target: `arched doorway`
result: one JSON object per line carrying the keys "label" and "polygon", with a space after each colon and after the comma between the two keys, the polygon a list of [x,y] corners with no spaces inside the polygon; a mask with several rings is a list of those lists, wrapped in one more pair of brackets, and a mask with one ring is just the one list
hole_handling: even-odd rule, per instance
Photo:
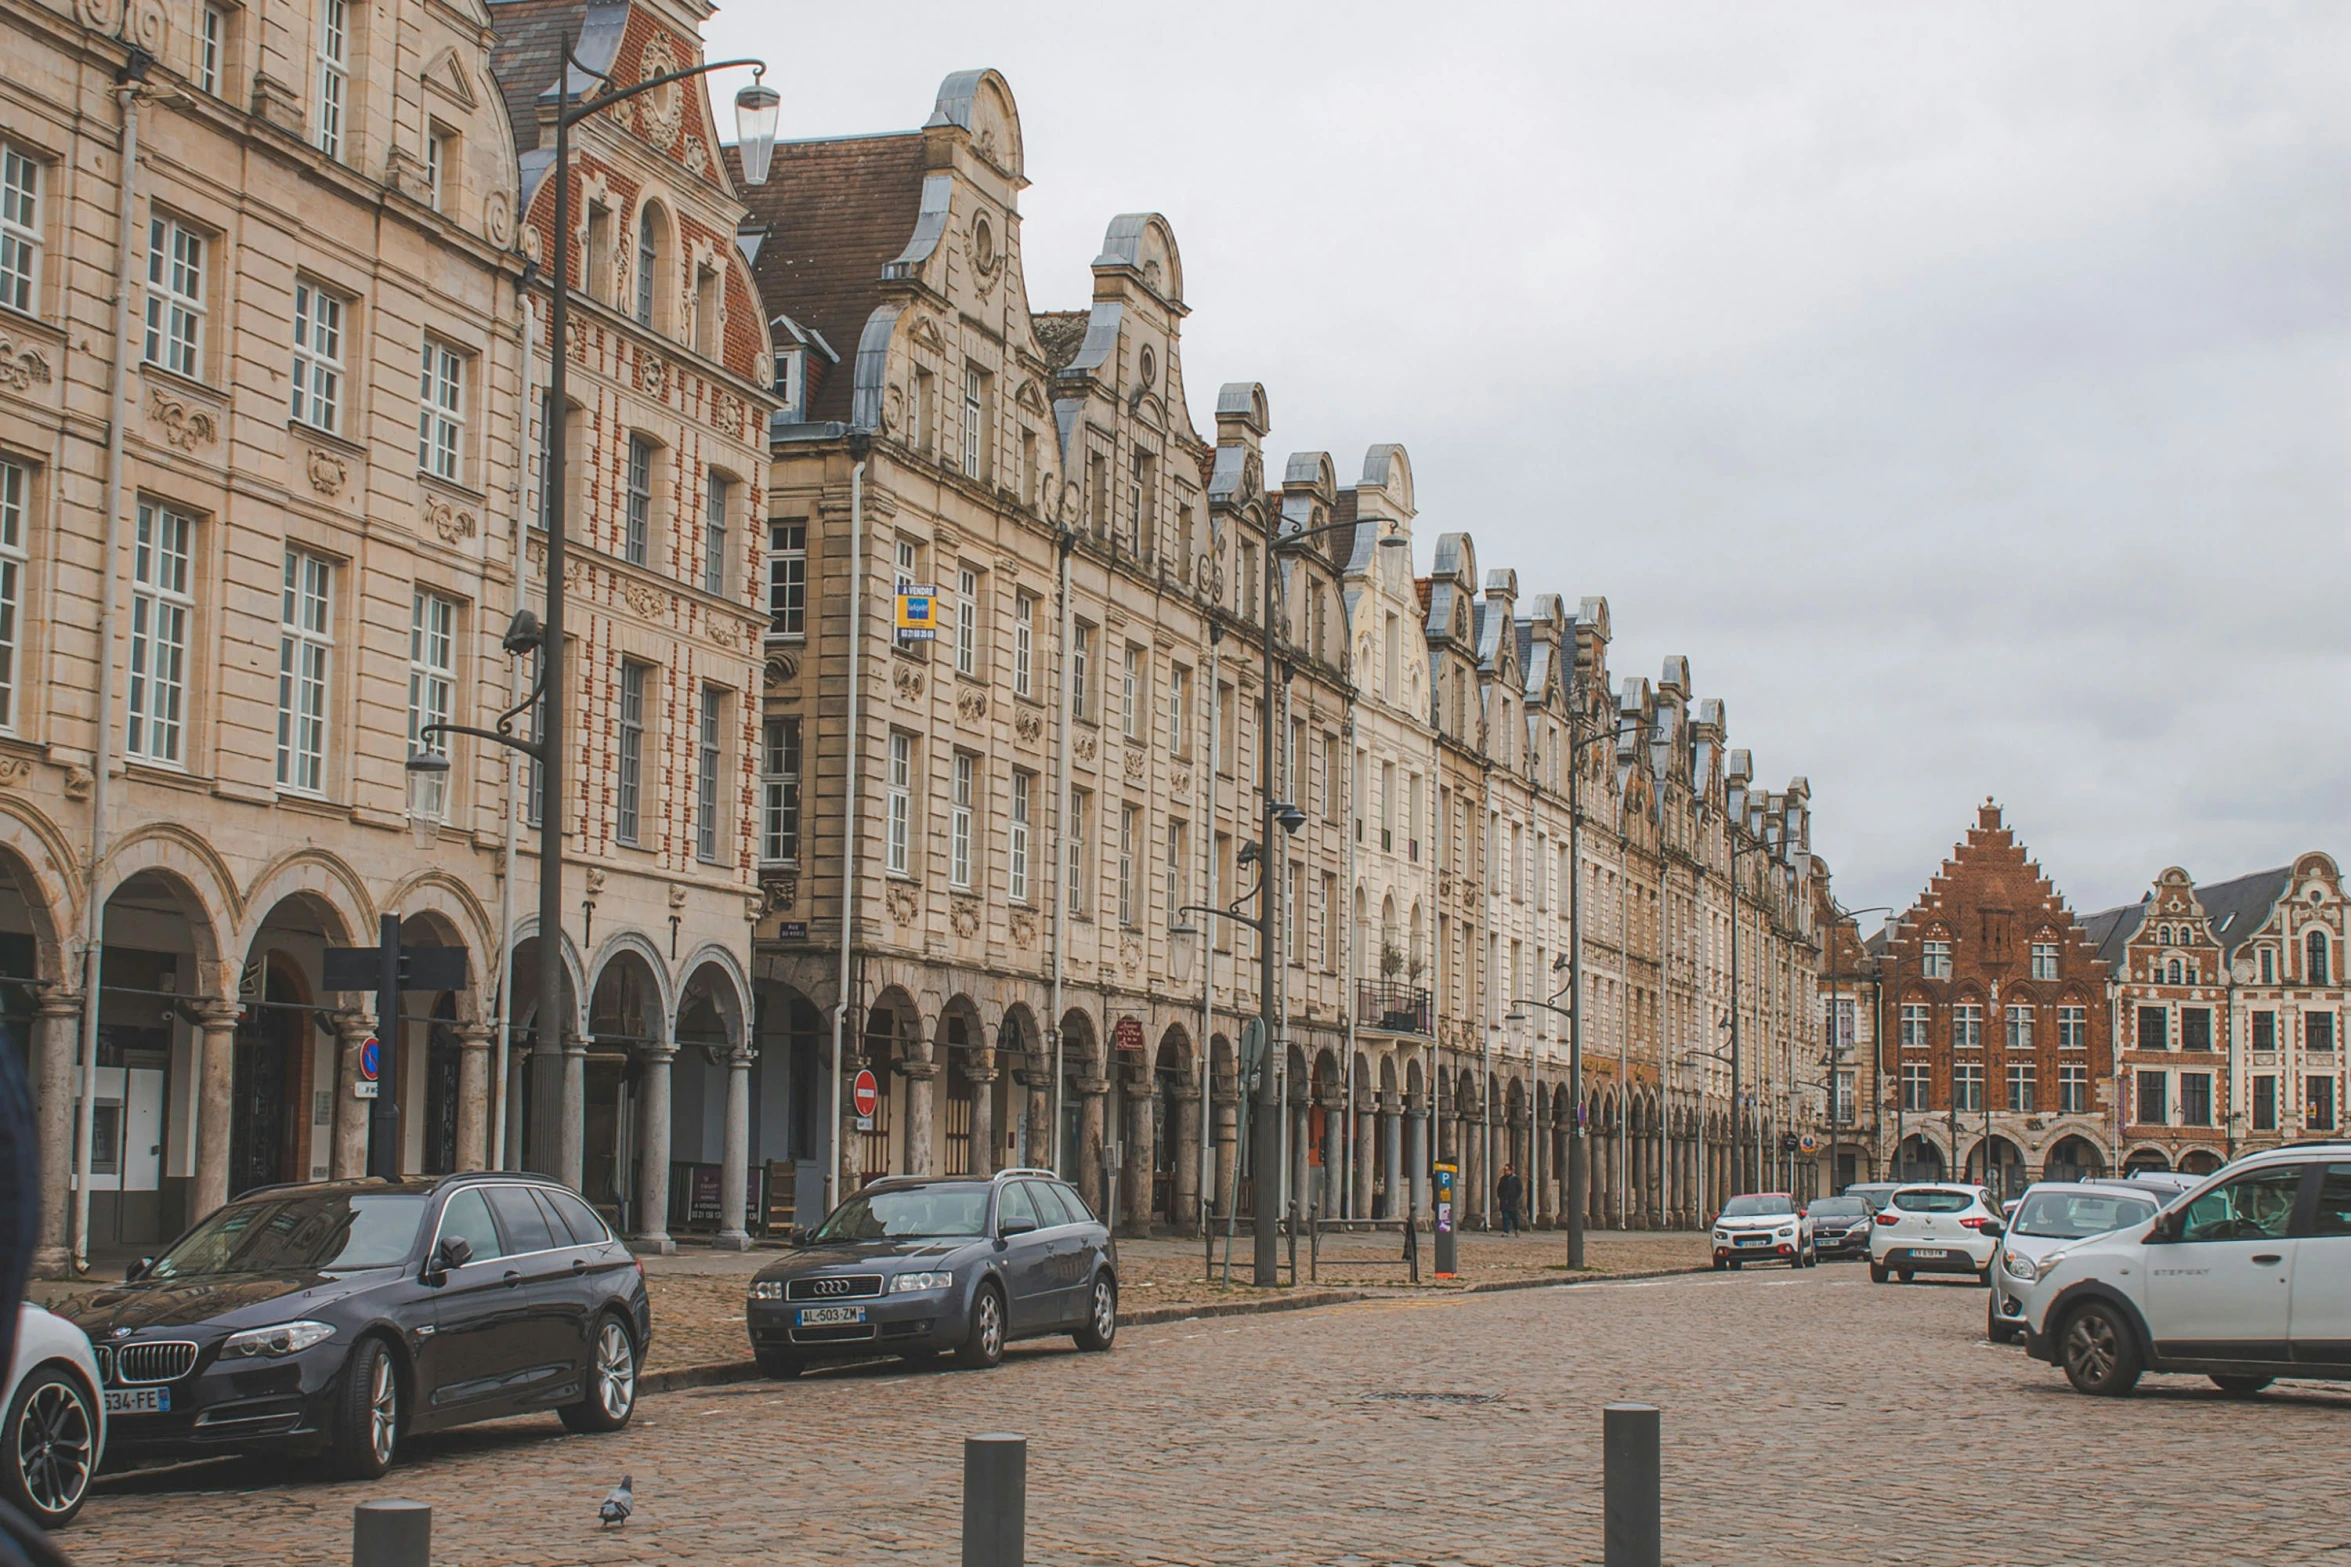
{"label": "arched doorway", "polygon": [[2003,1201],[2021,1193],[2028,1181],[2022,1149],[2005,1136],[1994,1135],[1986,1139],[1979,1139],[1968,1155],[1966,1180],[1989,1187],[1995,1201]]}
{"label": "arched doorway", "polygon": [[[234,1041],[228,1191],[231,1196],[265,1185],[327,1178],[333,1171],[335,1116],[345,1113],[343,1085],[338,1081],[337,1033],[319,989],[324,947],[349,941],[341,914],[314,893],[296,893],[275,903],[248,944],[239,976],[240,1010]],[[355,1101],[347,1113],[364,1117],[370,1106]]]}
{"label": "arched doorway", "polygon": [[2106,1168],[2105,1160],[2095,1145],[2083,1137],[2076,1135],[2063,1138],[2051,1148],[2044,1162],[2044,1179],[2055,1181],[2076,1181],[2089,1176],[2103,1175]]}
{"label": "arched doorway", "polygon": [[884,989],[866,1013],[860,1062],[851,1063],[847,1071],[852,1080],[858,1065],[874,1073],[878,1095],[873,1115],[859,1119],[850,1098],[850,1082],[843,1084],[843,1114],[852,1139],[853,1190],[891,1173],[895,1166],[894,1130],[903,1119],[904,1081],[899,1069],[913,1049],[920,1026],[919,1013],[910,995],[896,986]]}
{"label": "arched doorway", "polygon": [[637,1112],[641,1077],[638,1053],[669,1040],[669,1007],[663,981],[652,956],[632,942],[609,951],[596,974],[590,993],[585,1059],[582,1065],[581,1191],[588,1201],[616,1217],[622,1233],[635,1233],[644,1226],[637,1202],[636,1168],[642,1144]]}
{"label": "arched doorway", "polygon": [[1199,1101],[1189,1036],[1181,1026],[1171,1025],[1162,1036],[1153,1062],[1152,1118],[1154,1155],[1150,1212],[1155,1222],[1188,1229],[1196,1220],[1199,1161]]}
{"label": "arched doorway", "polygon": [[516,1009],[507,1071],[506,1162],[509,1168],[559,1175],[564,1168],[560,1146],[543,1146],[535,1114],[542,1093],[564,1094],[563,1080],[568,1064],[562,1052],[565,1040],[579,1037],[583,1024],[579,1011],[580,961],[567,940],[559,943],[555,956],[563,965],[560,1004],[564,1014],[542,1029],[538,1009],[540,964],[546,946],[533,933],[517,941],[511,965],[511,989]]}
{"label": "arched doorway", "polygon": [[2178,1170],[2181,1174],[2201,1176],[2213,1173],[2221,1168],[2222,1162],[2220,1155],[2209,1149],[2197,1149],[2184,1154],[2178,1162]]}
{"label": "arched doorway", "polygon": [[[233,1011],[221,1020],[203,1001],[223,1002],[207,978],[219,972],[216,934],[200,898],[176,872],[149,868],[128,876],[106,899],[90,1146],[89,1238],[96,1245],[150,1246],[174,1235],[226,1195],[233,1103]],[[229,1056],[207,1077],[216,1050]],[[219,1182],[215,1192],[203,1191],[208,1179]]]}
{"label": "arched doorway", "polygon": [[1089,1013],[1072,1007],[1061,1017],[1060,1071],[1060,1119],[1056,1168],[1077,1187],[1089,1207],[1108,1224],[1116,1221],[1109,1207],[1108,1176],[1103,1157],[1106,1080],[1098,1039]]}
{"label": "arched doorway", "polygon": [[2162,1150],[2151,1147],[2142,1147],[2131,1151],[2124,1161],[2123,1171],[2126,1176],[2142,1173],[2168,1173],[2172,1167],[2169,1159]]}
{"label": "arched doorway", "polygon": [[834,1143],[823,1067],[830,1048],[829,1021],[804,993],[788,985],[771,981],[758,984],[754,993],[756,1056],[751,1067],[753,1158],[765,1191],[765,1219],[769,1235],[787,1234],[795,1227],[811,1227],[823,1218],[825,1173]]}
{"label": "arched doorway", "polygon": [[1908,1182],[1916,1181],[1939,1182],[1945,1178],[1946,1163],[1941,1148],[1922,1134],[1913,1133],[1903,1140],[1897,1152],[1894,1180]]}

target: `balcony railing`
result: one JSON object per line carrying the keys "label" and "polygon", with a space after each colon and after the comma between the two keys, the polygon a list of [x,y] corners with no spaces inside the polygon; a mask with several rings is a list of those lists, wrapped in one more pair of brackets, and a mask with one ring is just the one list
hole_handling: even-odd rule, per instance
{"label": "balcony railing", "polygon": [[1357,1021],[1359,1026],[1376,1028],[1391,1032],[1432,1035],[1432,993],[1427,989],[1386,981],[1359,980],[1357,990]]}

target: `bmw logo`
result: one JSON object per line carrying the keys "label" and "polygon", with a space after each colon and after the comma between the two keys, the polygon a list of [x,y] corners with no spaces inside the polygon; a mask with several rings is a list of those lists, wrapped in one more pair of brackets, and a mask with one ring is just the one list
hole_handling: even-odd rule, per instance
{"label": "bmw logo", "polygon": [[113,1330],[112,1336],[119,1339],[128,1337],[134,1331],[130,1327],[118,1327]]}

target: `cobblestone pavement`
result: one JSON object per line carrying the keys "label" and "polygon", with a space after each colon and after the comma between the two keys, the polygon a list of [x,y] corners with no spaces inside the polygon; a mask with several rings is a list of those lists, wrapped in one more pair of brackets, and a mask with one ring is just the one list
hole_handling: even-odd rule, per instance
{"label": "cobblestone pavement", "polygon": [[[1808,1271],[1706,1275],[1494,1293],[1389,1297],[1321,1310],[1130,1329],[1110,1356],[1077,1354],[1065,1340],[1019,1349],[991,1374],[853,1367],[787,1384],[748,1383],[652,1397],[619,1436],[566,1437],[552,1419],[517,1421],[421,1441],[389,1480],[372,1487],[292,1480],[278,1467],[230,1462],[106,1480],[66,1541],[77,1564],[343,1563],[354,1501],[405,1496],[434,1505],[435,1563],[914,1563],[943,1567],[957,1559],[960,1438],[1005,1429],[1030,1439],[1029,1559],[1046,1567],[1195,1563],[1432,1564],[1514,1567],[1599,1560],[1600,1405],[1631,1396],[1664,1406],[1667,1560],[1683,1563],[2339,1563],[2351,1546],[2339,1475],[2351,1394],[2312,1384],[2230,1402],[2196,1379],[2152,1378],[2139,1398],[2109,1402],[2073,1395],[2053,1370],[1982,1342],[1983,1294],[1965,1284],[1872,1287],[1853,1264]],[[594,1506],[624,1472],[634,1475],[639,1510],[623,1530],[599,1532]]]}
{"label": "cobblestone pavement", "polygon": [[[744,1293],[748,1276],[779,1257],[779,1251],[719,1252],[695,1248],[667,1258],[647,1258],[647,1275],[657,1327],[648,1372],[749,1358],[744,1326]],[[1204,1279],[1203,1250],[1198,1241],[1122,1240],[1119,1244],[1123,1307],[1129,1310],[1254,1300],[1285,1292],[1256,1290],[1246,1283],[1251,1266],[1250,1238],[1245,1232],[1236,1238],[1232,1287]],[[1565,1276],[1565,1232],[1534,1232],[1514,1237],[1470,1233],[1461,1237],[1458,1287]],[[1593,1232],[1587,1239],[1586,1272],[1615,1273],[1695,1266],[1707,1258],[1704,1234],[1669,1232]],[[1404,1288],[1409,1274],[1400,1264],[1401,1238],[1393,1233],[1326,1237],[1317,1285],[1324,1288]],[[1445,1288],[1432,1278],[1433,1260],[1428,1237],[1422,1236],[1421,1264],[1428,1291]],[[1299,1272],[1310,1271],[1302,1253]]]}

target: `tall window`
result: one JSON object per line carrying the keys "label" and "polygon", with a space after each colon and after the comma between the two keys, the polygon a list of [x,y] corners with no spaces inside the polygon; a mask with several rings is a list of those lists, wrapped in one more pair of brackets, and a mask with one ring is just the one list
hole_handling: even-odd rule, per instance
{"label": "tall window", "polygon": [[695,820],[697,858],[714,863],[720,859],[720,813],[723,748],[723,693],[717,686],[705,685],[701,690],[698,717]]}
{"label": "tall window", "polygon": [[961,468],[965,476],[976,479],[984,476],[983,405],[985,374],[977,365],[967,364],[964,371],[961,414],[960,447]]}
{"label": "tall window", "polygon": [[436,211],[445,212],[449,210],[449,200],[458,163],[456,152],[458,144],[456,135],[436,124],[429,127],[424,142],[428,204]]}
{"label": "tall window", "polygon": [[2023,1004],[2011,1004],[2006,1009],[2005,1048],[2012,1052],[2029,1052],[2033,1046],[2034,1007]]}
{"label": "tall window", "polygon": [[2158,1071],[2141,1071],[2136,1074],[2136,1106],[2135,1123],[2147,1125],[2168,1125],[2167,1096],[2167,1073]]}
{"label": "tall window", "polygon": [[2252,1078],[2252,1131],[2272,1132],[2278,1129],[2278,1078],[2272,1075],[2263,1075]]}
{"label": "tall window", "polygon": [[328,656],[331,647],[330,626],[331,564],[321,557],[299,550],[289,550],[284,559],[275,779],[280,787],[314,794],[322,789]]}
{"label": "tall window", "polygon": [[967,889],[972,885],[972,856],[977,760],[971,753],[957,751],[954,757],[953,793],[951,819],[949,881],[954,888]]}
{"label": "tall window", "polygon": [[2208,1126],[2212,1124],[2212,1075],[2208,1073],[2182,1073],[2180,1081],[2179,1107],[2181,1124],[2192,1126]]}
{"label": "tall window", "polygon": [[804,521],[782,521],[771,523],[768,568],[770,634],[797,637],[804,635],[807,573],[806,529]]}
{"label": "tall window", "polygon": [[1188,881],[1188,828],[1185,822],[1171,818],[1167,827],[1165,861],[1168,922],[1171,927],[1181,924],[1188,918],[1179,911],[1190,901]]}
{"label": "tall window", "polygon": [[[409,670],[408,737],[411,752],[422,749],[446,758],[450,743],[445,732],[423,737],[426,725],[451,722],[454,692],[457,606],[453,601],[420,589],[413,593]],[[448,773],[424,774],[421,782],[430,795],[428,816],[445,817]]]}
{"label": "tall window", "polygon": [[2181,1048],[2191,1051],[2210,1051],[2213,1047],[2213,1014],[2210,1008],[2188,1007],[2181,1010]]}
{"label": "tall window", "polygon": [[1326,872],[1321,879],[1321,901],[1319,907],[1323,970],[1328,973],[1337,973],[1340,963],[1340,924],[1334,913],[1338,906],[1337,882],[1335,876]]}
{"label": "tall window", "polygon": [[914,736],[901,731],[890,733],[886,795],[887,831],[887,869],[891,874],[910,875],[912,815]]}
{"label": "tall window", "polygon": [[724,476],[714,470],[706,474],[706,493],[702,585],[705,592],[715,596],[724,596],[727,592],[729,536],[729,512],[732,486]]}
{"label": "tall window", "polygon": [[626,661],[622,662],[619,713],[615,836],[622,844],[638,844],[641,830],[641,796],[647,668],[644,664]]}
{"label": "tall window", "polygon": [[2033,979],[2043,981],[2054,981],[2058,976],[2059,944],[2052,942],[2034,942],[2031,947],[2031,974]]}
{"label": "tall window", "polygon": [[896,592],[903,594],[911,592],[919,583],[919,559],[917,541],[902,536],[895,543],[896,570],[894,579]]}
{"label": "tall window", "polygon": [[453,481],[460,479],[464,417],[464,357],[453,348],[427,337],[422,344],[419,415],[419,469],[438,478]]}
{"label": "tall window", "polygon": [[1901,1069],[1902,1108],[1909,1111],[1923,1111],[1929,1108],[1929,1065],[1924,1062],[1906,1062]]}
{"label": "tall window", "polygon": [[2013,1113],[2031,1113],[2036,1107],[2036,1066],[2029,1063],[2011,1063],[2006,1067],[2007,1110]]}
{"label": "tall window", "polygon": [[16,727],[19,715],[15,699],[17,692],[19,617],[23,578],[26,567],[27,510],[30,486],[29,470],[17,463],[0,457],[0,729]]}
{"label": "tall window", "polygon": [[1961,1111],[1980,1111],[1984,1108],[1985,1068],[1981,1062],[1956,1063],[1953,1069],[1954,1107]]}
{"label": "tall window", "polygon": [[1093,642],[1093,627],[1080,622],[1074,628],[1070,668],[1071,695],[1070,704],[1073,717],[1084,719],[1089,716],[1089,690]]}
{"label": "tall window", "polygon": [[1976,1004],[1962,1004],[1952,1007],[1952,1042],[1955,1049],[1980,1049],[1983,1043],[1983,1008]]}
{"label": "tall window", "polygon": [[643,436],[631,435],[628,440],[626,470],[624,556],[630,563],[642,566],[648,562],[652,488],[653,444]]}
{"label": "tall window", "polygon": [[2305,936],[2305,984],[2321,986],[2330,984],[2330,955],[2327,935],[2323,931],[2312,929]]}
{"label": "tall window", "polygon": [[1124,650],[1121,678],[1121,730],[1126,739],[1137,740],[1144,738],[1145,706],[1144,649],[1130,643]]}
{"label": "tall window", "polygon": [[2257,1052],[2267,1052],[2276,1050],[2276,1013],[2269,1010],[2257,1010],[2250,1014],[2250,1046]]}
{"label": "tall window", "polygon": [[2088,1009],[2080,1005],[2061,1005],[2058,1010],[2059,1042],[2061,1050],[2080,1050],[2088,1047]]}
{"label": "tall window", "polygon": [[1037,600],[1032,594],[1018,593],[1015,599],[1013,665],[1013,683],[1016,696],[1025,698],[1033,696],[1033,665],[1035,618]]}
{"label": "tall window", "polygon": [[321,0],[318,49],[317,146],[332,159],[341,157],[349,82],[350,12],[348,0]]}
{"label": "tall window", "polygon": [[1188,758],[1191,754],[1188,725],[1190,671],[1183,665],[1173,665],[1170,672],[1169,707],[1170,737],[1170,753],[1178,758]]}
{"label": "tall window", "polygon": [[1325,823],[1336,823],[1341,819],[1344,793],[1344,776],[1341,764],[1341,742],[1338,736],[1326,733],[1322,739],[1322,816]]}
{"label": "tall window", "polygon": [[971,567],[959,567],[957,577],[954,630],[956,667],[959,675],[972,676],[977,672],[980,629],[979,621],[980,583],[979,573]]}
{"label": "tall window", "polygon": [[2325,1054],[2333,1052],[2336,1046],[2335,1014],[2326,1012],[2311,1012],[2304,1015],[2306,1049],[2311,1052]]}
{"label": "tall window", "polygon": [[1012,786],[1008,827],[1008,897],[1015,902],[1027,902],[1029,895],[1030,842],[1035,774],[1015,769],[1011,779]]}
{"label": "tall window", "polygon": [[1853,1069],[1845,1068],[1836,1070],[1834,1078],[1834,1095],[1831,1111],[1832,1118],[1839,1125],[1854,1124],[1856,1104],[1856,1074]]}
{"label": "tall window", "polygon": [[332,434],[338,429],[343,368],[341,356],[344,306],[341,300],[308,282],[297,282],[294,293],[293,350],[290,406],[291,418]]}
{"label": "tall window", "polygon": [[159,215],[151,220],[143,357],[148,362],[193,379],[201,372],[205,239],[173,218]]}
{"label": "tall window", "polygon": [[41,165],[14,146],[0,142],[0,305],[28,314],[35,309],[41,247],[39,205]]}
{"label": "tall window", "polygon": [[1117,875],[1118,919],[1121,927],[1133,927],[1137,922],[1137,877],[1136,854],[1140,826],[1141,810],[1132,804],[1121,804],[1119,820]]}
{"label": "tall window", "polygon": [[193,523],[189,518],[158,503],[140,500],[135,543],[126,749],[130,756],[175,766],[181,763],[186,656],[191,612],[190,563]]}
{"label": "tall window", "polygon": [[801,731],[799,718],[770,718],[763,725],[761,784],[761,858],[764,863],[788,864],[798,862],[800,824]]}
{"label": "tall window", "polygon": [[1154,551],[1156,528],[1156,456],[1139,448],[1132,455],[1131,551],[1138,557],[1148,559]]}
{"label": "tall window", "polygon": [[1086,918],[1085,880],[1087,820],[1091,798],[1086,790],[1070,791],[1065,893],[1070,913],[1077,918]]}
{"label": "tall window", "polygon": [[2264,946],[2259,949],[2260,984],[2270,985],[2275,983],[2276,948]]}
{"label": "tall window", "polygon": [[2312,1076],[2306,1079],[2306,1102],[2305,1129],[2312,1131],[2332,1131],[2336,1124],[2336,1081],[2331,1077]]}
{"label": "tall window", "polygon": [[641,213],[637,239],[634,316],[640,326],[653,326],[657,279],[659,271],[657,215],[649,204]]}
{"label": "tall window", "polygon": [[1923,944],[1923,972],[1927,979],[1950,979],[1952,971],[1951,944],[1947,941],[1928,941]]}
{"label": "tall window", "polygon": [[2140,1006],[2136,1013],[2136,1046],[2143,1050],[2162,1050],[2168,1048],[2168,1010],[2162,1006]]}
{"label": "tall window", "polygon": [[1287,894],[1284,911],[1285,919],[1285,958],[1291,964],[1303,966],[1307,955],[1305,936],[1305,869],[1302,862],[1293,861],[1288,865]]}
{"label": "tall window", "polygon": [[2066,1063],[2059,1067],[2060,1114],[2087,1114],[2089,1104],[2088,1067],[2079,1063]]}
{"label": "tall window", "polygon": [[227,19],[219,5],[205,4],[201,9],[197,56],[196,85],[200,91],[216,96],[221,95],[223,84],[222,76],[227,38]]}

